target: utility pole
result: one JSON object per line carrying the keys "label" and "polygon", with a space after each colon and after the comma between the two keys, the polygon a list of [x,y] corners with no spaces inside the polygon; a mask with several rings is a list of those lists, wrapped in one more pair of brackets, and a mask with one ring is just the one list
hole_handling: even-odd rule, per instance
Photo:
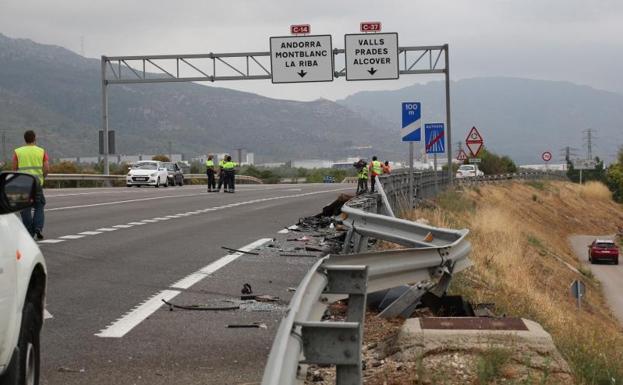
{"label": "utility pole", "polygon": [[586,144],[587,152],[587,158],[585,158],[589,160],[593,159],[592,149],[594,138],[595,140],[594,134],[594,130],[590,128],[584,131],[583,131],[586,135],[584,139],[584,140]]}
{"label": "utility pole", "polygon": [[169,157],[169,161],[173,161],[172,154],[172,143],[170,139],[168,142],[168,149]]}

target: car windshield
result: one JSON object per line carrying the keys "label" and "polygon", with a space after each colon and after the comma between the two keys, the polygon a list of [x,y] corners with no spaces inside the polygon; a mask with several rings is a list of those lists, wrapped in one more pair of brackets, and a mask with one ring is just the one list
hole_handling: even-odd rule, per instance
{"label": "car windshield", "polygon": [[459,170],[464,171],[473,171],[475,167],[467,165],[463,165],[459,167]]}
{"label": "car windshield", "polygon": [[595,245],[599,248],[614,248],[615,246],[613,242],[599,242]]}
{"label": "car windshield", "polygon": [[166,164],[165,166],[168,171],[176,171],[175,164],[169,163],[170,164]]}
{"label": "car windshield", "polygon": [[157,168],[157,164],[155,163],[140,163],[134,166],[135,169],[148,170],[156,170]]}

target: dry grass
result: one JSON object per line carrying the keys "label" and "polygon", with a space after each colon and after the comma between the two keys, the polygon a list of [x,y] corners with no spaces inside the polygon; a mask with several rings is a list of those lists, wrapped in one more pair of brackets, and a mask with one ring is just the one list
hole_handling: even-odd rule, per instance
{"label": "dry grass", "polygon": [[470,239],[473,249],[471,257],[475,266],[456,277],[451,290],[467,296],[474,302],[495,302],[498,309],[505,314],[533,319],[543,325],[552,335],[558,347],[573,369],[578,383],[587,384],[623,383],[623,333],[620,325],[611,314],[600,291],[599,284],[590,277],[582,277],[587,284],[588,293],[583,311],[578,313],[568,291],[569,284],[579,276],[550,254],[555,254],[577,268],[581,268],[567,241],[568,235],[579,234],[615,233],[617,224],[623,224],[623,208],[611,201],[609,191],[601,184],[592,182],[582,186],[563,182],[549,182],[536,185],[513,182],[505,184],[481,186],[477,191],[468,189],[459,194],[452,192],[450,196],[439,199],[444,208],[417,210],[410,215],[411,219],[424,218],[434,225],[446,227],[466,227],[470,229]]}

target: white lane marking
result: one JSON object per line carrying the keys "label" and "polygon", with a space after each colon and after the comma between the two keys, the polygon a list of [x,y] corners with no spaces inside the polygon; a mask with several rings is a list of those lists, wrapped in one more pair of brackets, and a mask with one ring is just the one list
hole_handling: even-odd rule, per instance
{"label": "white lane marking", "polygon": [[49,313],[47,309],[44,309],[44,319],[52,319],[53,317],[51,313]]}
{"label": "white lane marking", "polygon": [[129,203],[155,200],[171,198],[192,197],[203,195],[207,195],[209,193],[196,193],[198,194],[175,195],[160,196],[154,197],[142,198],[126,200],[109,202],[98,203],[81,205],[61,207],[46,209],[46,212],[65,210],[74,209],[95,207],[102,206],[115,205]]}
{"label": "white lane marking", "polygon": [[[97,207],[101,206],[114,205],[137,202],[155,200],[172,198],[176,198],[193,197],[205,195],[210,195],[213,193],[201,192],[200,193],[190,194],[167,195],[163,196],[149,197],[133,199],[99,203],[79,205],[62,207],[52,208],[46,209],[46,212],[65,210],[84,208]],[[269,190],[273,188],[262,188],[260,189],[244,189],[244,191],[265,190]]]}
{"label": "white lane marking", "polygon": [[104,338],[121,338],[160,308],[163,304],[162,299],[169,301],[182,292],[174,290],[163,290],[129,312],[95,335],[96,336]]}
{"label": "white lane marking", "polygon": [[63,239],[67,239],[72,240],[79,239],[84,237],[84,235],[64,235],[66,236],[61,236],[58,238]]}
{"label": "white lane marking", "polygon": [[[151,219],[146,219],[139,222],[130,222],[127,224],[114,225],[110,227],[100,228],[95,231],[86,231],[82,232],[77,235],[67,235],[58,237],[62,239],[54,239],[38,242],[41,243],[57,243],[69,240],[80,239],[87,235],[97,235],[103,232],[111,232],[121,229],[125,229],[133,227],[136,225],[141,225],[174,219],[207,212],[221,210],[233,207],[249,205],[256,203],[291,198],[295,198],[331,192],[346,190],[351,188],[340,188],[342,189],[337,189],[305,193],[265,198],[228,204],[226,205],[207,208],[190,212],[183,213],[158,217]],[[283,229],[278,233],[287,233],[287,231],[283,232]],[[297,226],[292,226],[289,228],[296,227]]]}
{"label": "white lane marking", "polygon": [[287,229],[281,229],[283,230],[279,230],[277,233],[281,234],[285,234],[289,233],[289,230]]}
{"label": "white lane marking", "polygon": [[[225,256],[217,260],[184,278],[172,284],[170,287],[176,289],[187,289],[195,284],[238,258],[245,253],[236,252]],[[240,248],[241,251],[250,251],[272,240],[269,238],[263,238]]]}
{"label": "white lane marking", "polygon": [[102,232],[94,231],[85,231],[77,234],[84,235],[95,235],[102,234]]}
{"label": "white lane marking", "polygon": [[[87,191],[75,188],[65,189],[45,189],[50,193],[46,193],[46,199],[49,198],[86,195],[115,194],[141,194],[139,193],[155,194],[159,192],[159,190],[145,189],[132,189],[132,190],[125,188],[103,188],[88,188]],[[283,188],[284,185],[264,185],[246,188],[247,185],[240,185],[236,187],[241,191],[259,191],[277,189]],[[183,192],[196,190],[205,191],[206,187],[203,185],[201,186],[189,186],[178,190]]]}

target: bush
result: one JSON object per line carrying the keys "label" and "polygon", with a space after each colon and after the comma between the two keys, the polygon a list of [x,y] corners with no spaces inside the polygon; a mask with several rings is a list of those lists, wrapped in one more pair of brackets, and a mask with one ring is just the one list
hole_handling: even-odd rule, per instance
{"label": "bush", "polygon": [[159,155],[154,155],[152,158],[152,160],[166,162],[170,162],[170,160],[168,156],[161,154],[157,154]]}
{"label": "bush", "polygon": [[610,190],[613,194],[613,199],[618,202],[623,203],[623,146],[621,146],[618,153],[617,162],[609,166],[606,172],[605,182]]}
{"label": "bush", "polygon": [[517,172],[517,167],[513,160],[509,157],[505,155],[501,156],[489,151],[485,148],[483,148],[480,155],[481,161],[479,165],[479,169],[485,173],[485,175],[493,175],[498,174],[513,173]]}

